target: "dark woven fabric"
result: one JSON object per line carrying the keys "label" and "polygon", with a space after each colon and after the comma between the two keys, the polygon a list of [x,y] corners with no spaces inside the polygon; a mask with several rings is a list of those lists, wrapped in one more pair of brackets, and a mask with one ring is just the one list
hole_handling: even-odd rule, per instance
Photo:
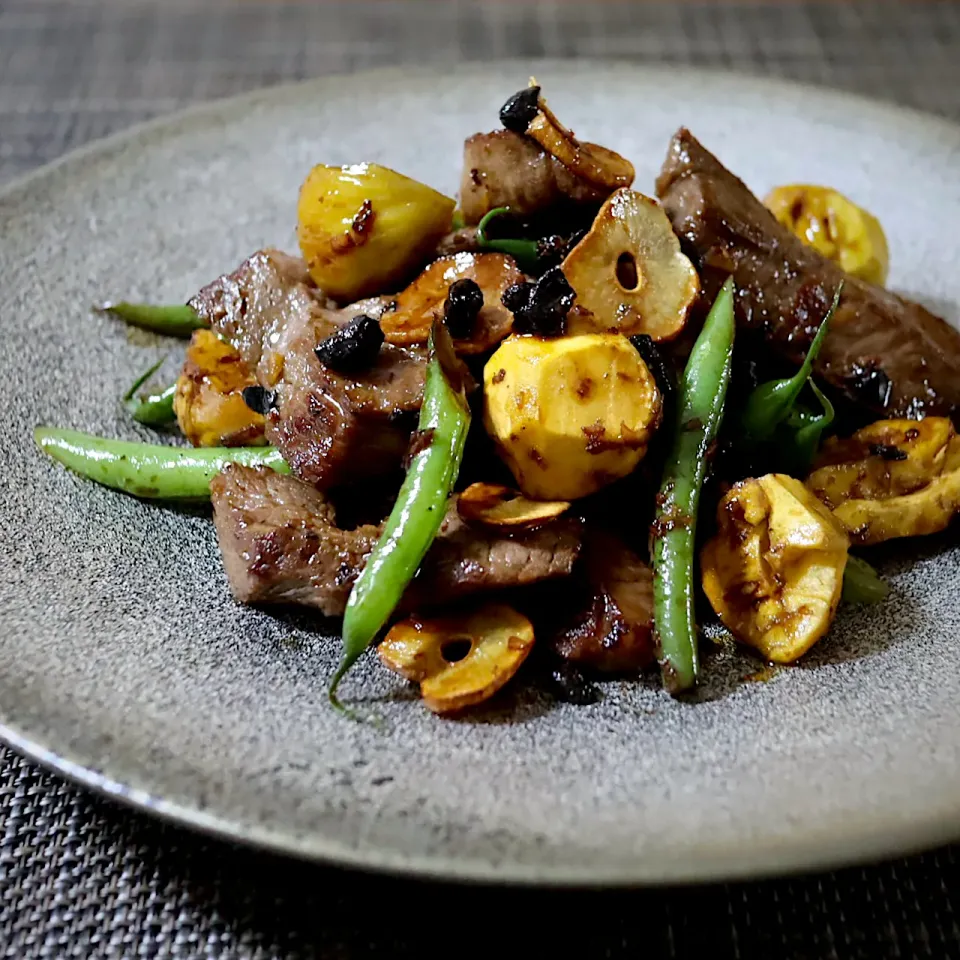
{"label": "dark woven fabric", "polygon": [[[292,862],[206,840],[104,802],[8,754],[0,776],[0,810],[4,819],[0,847],[0,957],[112,957],[241,958],[360,957],[411,958],[495,956],[611,958],[825,958],[921,958],[960,956],[956,908],[960,881],[960,852],[952,848],[892,864],[814,877],[671,891],[551,892],[492,890],[370,876]],[[508,937],[506,923],[519,925]]]}
{"label": "dark woven fabric", "polygon": [[[778,958],[960,957],[960,849],[949,848],[890,864],[804,878],[673,891],[589,893],[480,890],[361,875],[285,861],[211,841],[122,809],[58,779],[0,747],[0,958],[123,957],[229,958],[511,956]],[[401,62],[454,62],[506,56],[595,56],[723,67],[811,82],[866,93],[960,119],[960,3],[656,3],[496,0],[483,4],[436,0],[342,0],[330,3],[202,0],[0,0],[0,180],[28,170],[86,141],[189,103],[319,74]],[[507,922],[520,930],[507,937]]]}

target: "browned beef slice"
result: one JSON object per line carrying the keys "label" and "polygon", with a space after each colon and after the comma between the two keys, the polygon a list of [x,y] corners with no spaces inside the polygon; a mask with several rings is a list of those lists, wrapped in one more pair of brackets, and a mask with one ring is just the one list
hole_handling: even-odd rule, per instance
{"label": "browned beef slice", "polygon": [[608,193],[576,177],[562,164],[546,152],[533,139],[505,130],[498,130],[487,134],[478,133],[464,142],[464,162],[460,194],[461,209],[467,224],[477,224],[487,212],[497,207],[508,206],[515,215],[530,215],[544,210],[565,199],[577,203],[601,203]]}
{"label": "browned beef slice", "polygon": [[268,436],[280,449],[296,475],[324,489],[390,471],[400,466],[421,404],[426,364],[426,350],[421,347],[399,347],[384,343],[373,366],[360,373],[344,375],[321,364],[314,353],[315,346],[348,318],[328,315],[307,327],[300,337],[293,339],[283,359],[283,373],[278,385],[279,408],[268,420]]}
{"label": "browned beef slice", "polygon": [[569,575],[579,553],[583,522],[574,517],[563,517],[537,529],[508,534],[482,527],[468,525],[458,515],[454,498],[437,537],[402,603],[407,608],[426,607],[432,602],[447,602],[473,593],[518,587]]}
{"label": "browned beef slice", "polygon": [[253,255],[233,273],[220,278],[200,292],[190,304],[239,350],[262,386],[276,391],[277,407],[267,418],[267,439],[277,446],[298,477],[323,489],[392,470],[400,465],[421,402],[426,362],[425,348],[383,345],[373,367],[347,376],[322,365],[313,352],[319,343],[355,315],[351,310],[338,311],[310,282],[301,261],[269,249]]}
{"label": "browned beef slice", "polygon": [[570,610],[561,619],[552,639],[554,649],[563,657],[581,666],[602,672],[621,673],[636,672],[653,663],[653,586],[651,568],[616,537],[604,532],[592,531],[586,536],[578,573],[582,577],[578,590],[569,593]]}
{"label": "browned beef slice", "polygon": [[755,196],[684,128],[674,136],[656,188],[678,235],[699,260],[707,294],[712,295],[730,272],[737,283],[737,321],[742,327],[756,331],[784,358],[799,365],[841,279],[845,282],[842,301],[816,364],[816,372],[828,383],[874,416],[918,418],[929,415],[960,416],[960,332],[922,307],[884,289],[849,276],[783,227]]}
{"label": "browned beef slice", "polygon": [[[322,494],[292,477],[263,468],[254,468],[231,464],[210,483],[214,517],[225,568],[235,597],[242,602],[254,604],[292,603],[312,607],[329,616],[342,616],[349,593],[383,527],[367,525],[347,532],[336,527],[332,507]],[[518,586],[570,573],[579,552],[579,521],[565,519],[531,532],[512,537],[467,529],[459,518],[453,500],[440,533],[402,604],[405,609],[438,605],[474,593]]]}
{"label": "browned beef slice", "polygon": [[232,464],[210,482],[216,529],[227,576],[236,600],[252,604],[296,604],[314,607],[329,617],[342,615],[354,581],[377,541],[381,529],[369,525],[346,532],[335,527],[333,509],[323,495],[311,486],[267,468],[251,468]]}
{"label": "browned beef slice", "polygon": [[303,260],[272,249],[256,252],[232,273],[222,276],[205,287],[190,301],[190,306],[240,352],[249,368],[257,370],[266,344],[273,343],[273,349],[282,351],[283,338],[291,317],[307,316],[316,309],[335,309],[336,305],[322,294],[313,283]]}

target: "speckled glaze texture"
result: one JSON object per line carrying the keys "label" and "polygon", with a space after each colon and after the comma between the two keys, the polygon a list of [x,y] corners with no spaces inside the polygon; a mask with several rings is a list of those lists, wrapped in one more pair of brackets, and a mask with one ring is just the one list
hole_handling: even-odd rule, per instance
{"label": "speckled glaze texture", "polygon": [[830,636],[799,666],[750,683],[760,664],[720,643],[706,660],[706,684],[695,702],[674,702],[653,681],[607,684],[602,702],[587,708],[557,705],[520,686],[488,709],[458,721],[439,721],[371,657],[349,678],[342,692],[376,708],[388,723],[386,733],[346,721],[327,707],[323,689],[339,650],[330,624],[242,609],[230,598],[208,514],[143,503],[80,480],[39,455],[30,436],[35,423],[53,424],[131,438],[152,436],[125,418],[117,400],[134,376],[160,356],[176,371],[183,345],[133,334],[87,305],[109,297],[180,301],[263,244],[295,249],[295,204],[299,183],[314,162],[379,161],[452,193],[457,187],[463,137],[495,126],[500,103],[534,73],[565,123],[636,161],[638,187],[649,192],[673,130],[683,123],[756,191],[791,181],[829,182],[877,213],[891,237],[892,285],[958,322],[957,223],[960,219],[960,130],[942,122],[854,99],[762,81],[611,66],[528,64],[463,69],[455,75],[397,72],[323,81],[209,107],[99,145],[14,186],[0,198],[0,368],[4,561],[0,568],[0,722],[10,743],[86,782],[195,825],[302,856],[450,877],[553,883],[638,883],[758,875],[878,856],[960,836],[960,552],[954,532],[880,554],[894,594],[880,607],[843,610]]}

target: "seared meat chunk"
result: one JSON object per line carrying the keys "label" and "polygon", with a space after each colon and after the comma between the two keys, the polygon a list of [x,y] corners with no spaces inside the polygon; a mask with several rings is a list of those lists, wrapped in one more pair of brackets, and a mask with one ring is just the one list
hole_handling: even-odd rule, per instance
{"label": "seared meat chunk", "polygon": [[918,419],[935,414],[960,419],[960,333],[921,306],[843,272],[839,266],[816,252],[782,226],[754,195],[684,128],[673,137],[656,189],[686,250],[699,261],[706,294],[712,295],[731,272],[737,285],[736,318],[742,328],[760,333],[768,346],[788,362],[800,364],[841,280],[845,283],[841,302],[814,369],[832,387],[873,417]]}
{"label": "seared meat chunk", "polygon": [[333,506],[315,488],[269,469],[230,465],[211,481],[211,494],[220,548],[231,589],[237,601],[252,604],[297,604],[313,607],[328,616],[342,616],[352,585],[380,536],[380,527],[366,525],[347,532],[336,527]]}
{"label": "seared meat chunk", "polygon": [[426,347],[383,344],[373,365],[364,371],[342,374],[320,363],[314,352],[315,346],[349,318],[328,316],[311,324],[283,358],[283,373],[278,385],[279,408],[271,435],[296,475],[324,489],[399,468],[421,405],[426,367]]}
{"label": "seared meat chunk", "polygon": [[486,213],[497,207],[509,206],[515,216],[527,216],[544,210],[562,201],[599,205],[610,192],[577,178],[566,167],[540,147],[534,140],[507,130],[499,130],[486,134],[479,133],[467,139],[464,146],[464,162],[460,193],[460,202],[465,222],[469,225],[478,223]]}
{"label": "seared meat chunk", "polygon": [[336,305],[319,291],[313,283],[303,260],[273,249],[265,249],[254,254],[240,265],[233,273],[222,276],[205,287],[188,303],[219,334],[232,343],[251,370],[256,372],[268,344],[270,353],[283,354],[288,341],[284,334],[297,332],[296,324],[290,324],[291,318],[308,316],[319,309],[336,310]]}
{"label": "seared meat chunk", "polygon": [[651,568],[616,537],[608,533],[595,530],[587,535],[578,572],[583,578],[578,591],[570,594],[570,607],[552,638],[553,647],[560,656],[582,667],[609,673],[635,673],[650,665],[654,658],[653,639],[653,580]]}
{"label": "seared meat chunk", "polygon": [[[314,608],[329,616],[342,616],[350,592],[382,530],[382,525],[365,525],[349,531],[337,528],[333,507],[322,493],[294,478],[266,469],[232,464],[211,481],[211,495],[218,538],[232,592],[239,601],[252,604],[298,604]],[[455,500],[450,505],[443,527],[401,604],[404,609],[424,609],[479,592],[509,588],[569,574],[579,554],[580,522],[565,518],[536,530],[510,536],[466,527],[458,517]]]}
{"label": "seared meat chunk", "polygon": [[511,533],[467,524],[459,515],[453,499],[438,535],[426,557],[403,602],[404,607],[414,609],[461,598],[474,593],[518,587],[566,576],[570,573],[579,554],[582,528],[580,518],[564,516],[533,530],[522,530]]}
{"label": "seared meat chunk", "polygon": [[421,402],[426,362],[425,348],[418,346],[399,347],[384,343],[372,367],[352,374],[340,373],[322,364],[313,353],[318,344],[353,317],[353,310],[338,311],[309,281],[302,261],[268,249],[253,255],[232,273],[207,286],[190,302],[194,309],[237,348],[263,387],[276,392],[276,406],[267,417],[266,437],[277,446],[298,477],[323,489],[399,468]]}

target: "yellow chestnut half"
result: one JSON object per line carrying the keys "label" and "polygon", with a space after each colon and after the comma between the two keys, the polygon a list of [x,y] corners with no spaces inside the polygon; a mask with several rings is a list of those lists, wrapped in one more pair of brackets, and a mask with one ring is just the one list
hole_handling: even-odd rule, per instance
{"label": "yellow chestnut half", "polygon": [[343,166],[314,166],[301,188],[298,206],[298,240],[313,281],[330,297],[346,302],[394,289],[412,274],[450,228],[456,201],[419,182],[378,164],[365,163]]}
{"label": "yellow chestnut half", "polygon": [[662,399],[651,372],[628,339],[617,334],[590,334],[552,339],[518,335],[505,340],[484,367],[484,412],[486,428],[524,495],[533,499],[563,501],[584,497],[631,473],[642,459],[662,417]]}
{"label": "yellow chestnut half", "polygon": [[791,664],[828,632],[840,600],[849,543],[844,532],[825,507],[798,480],[782,474],[772,474],[735,484],[718,505],[718,532],[701,550],[702,588],[719,618],[738,640],[756,649],[769,661]]}

